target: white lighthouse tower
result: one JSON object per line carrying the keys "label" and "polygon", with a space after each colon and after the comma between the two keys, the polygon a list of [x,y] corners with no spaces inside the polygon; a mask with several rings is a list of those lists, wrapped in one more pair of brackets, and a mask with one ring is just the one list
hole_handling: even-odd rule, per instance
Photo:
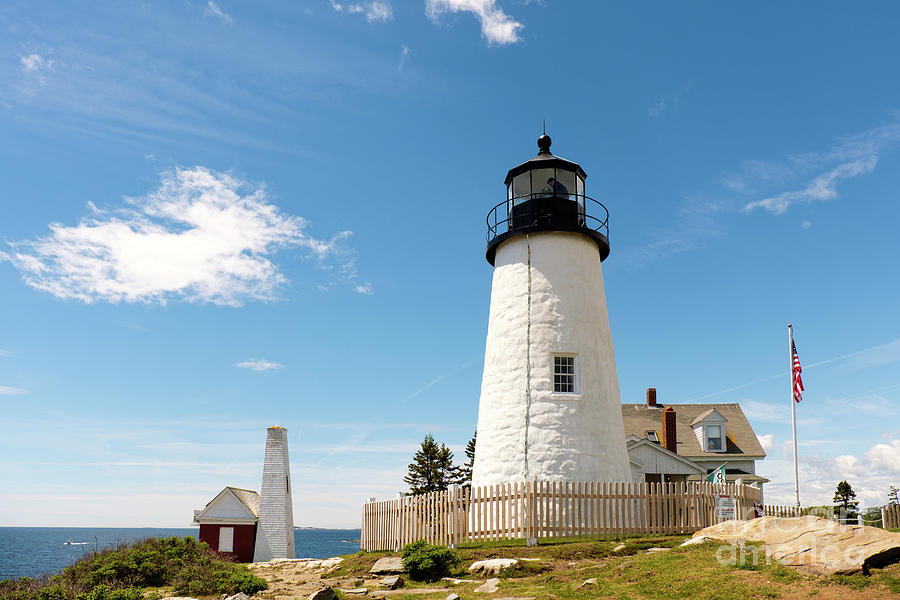
{"label": "white lighthouse tower", "polygon": [[539,154],[507,172],[507,198],[488,214],[487,260],[494,266],[489,321],[477,429],[477,442],[473,473],[473,486],[534,480],[555,481],[629,481],[631,473],[625,446],[620,396],[600,263],[609,255],[607,208],[585,195],[585,171],[577,164],[550,154],[551,138],[545,134],[538,139]]}

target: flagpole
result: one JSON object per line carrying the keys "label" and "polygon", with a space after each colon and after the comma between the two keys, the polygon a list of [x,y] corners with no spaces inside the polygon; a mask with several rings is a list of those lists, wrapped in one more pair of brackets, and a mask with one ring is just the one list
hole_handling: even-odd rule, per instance
{"label": "flagpole", "polygon": [[796,417],[796,402],[794,396],[793,349],[792,330],[792,325],[788,324],[789,344],[789,380],[791,389],[789,399],[790,399],[792,420],[793,442],[793,451],[795,478],[795,486],[796,506],[800,509],[799,488],[798,461]]}

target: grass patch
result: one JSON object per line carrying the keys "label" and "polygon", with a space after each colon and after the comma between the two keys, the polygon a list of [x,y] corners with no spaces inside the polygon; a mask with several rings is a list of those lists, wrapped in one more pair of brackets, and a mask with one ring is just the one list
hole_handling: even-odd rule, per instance
{"label": "grass patch", "polygon": [[[502,572],[498,596],[534,597],[538,599],[594,600],[598,598],[622,600],[763,600],[785,598],[833,596],[836,591],[842,597],[885,597],[900,593],[900,564],[873,570],[869,577],[858,575],[846,577],[819,578],[767,558],[763,544],[746,544],[743,550],[715,542],[678,548],[686,536],[648,536],[622,540],[560,541],[527,548],[523,540],[497,541],[463,545],[457,550],[463,562],[450,575],[464,579],[486,579],[466,573],[466,568],[476,560],[495,558],[532,558]],[[368,570],[375,559],[389,553],[360,553],[346,558],[356,562],[342,565],[345,575],[355,568]],[[479,583],[454,585],[452,589],[463,598],[478,596],[472,592]],[[427,589],[427,584],[410,581],[407,587]],[[414,594],[403,598],[412,600],[418,596],[435,600],[435,595]],[[671,548],[667,551],[646,553],[650,547]],[[620,545],[625,547],[618,551],[612,550]],[[447,584],[439,582],[434,587]]]}
{"label": "grass patch", "polygon": [[855,590],[860,590],[869,586],[872,582],[870,577],[860,574],[855,574],[853,575],[834,575],[828,578],[827,582],[848,587]]}

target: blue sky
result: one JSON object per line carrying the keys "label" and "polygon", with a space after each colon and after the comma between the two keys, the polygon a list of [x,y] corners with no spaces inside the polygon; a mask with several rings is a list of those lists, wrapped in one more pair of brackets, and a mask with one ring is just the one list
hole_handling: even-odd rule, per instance
{"label": "blue sky", "polygon": [[289,428],[297,525],[357,526],[363,499],[396,495],[412,453],[428,432],[461,454],[475,427],[492,271],[484,257],[485,214],[504,197],[505,171],[533,155],[543,119],[557,154],[579,162],[588,173],[587,193],[609,207],[612,253],[603,268],[623,402],[641,402],[646,388],[655,385],[661,402],[740,402],[770,455],[758,469],[769,478],[767,501],[789,503],[793,492],[786,324],[793,321],[807,392],[798,408],[803,504],[828,503],[838,480],[848,479],[866,506],[883,503],[889,484],[900,485],[900,286],[896,224],[900,218],[900,86],[896,4],[789,3],[777,7],[715,3],[629,3],[491,0],[240,2],[5,2],[0,9],[0,375],[0,525],[181,526],[226,484],[258,489],[266,425]]}

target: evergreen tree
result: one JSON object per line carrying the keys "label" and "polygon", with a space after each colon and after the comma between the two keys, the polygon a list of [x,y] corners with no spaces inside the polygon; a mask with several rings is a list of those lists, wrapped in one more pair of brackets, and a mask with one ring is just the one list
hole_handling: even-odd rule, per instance
{"label": "evergreen tree", "polygon": [[[891,484],[890,489],[888,496],[888,504],[900,504],[900,500],[898,500],[898,488],[892,485]],[[468,449],[467,452],[468,454]]]}
{"label": "evergreen tree", "polygon": [[459,475],[458,480],[458,484],[465,486],[471,486],[476,444],[477,430],[465,448],[465,454],[467,458],[466,462],[458,470]]}
{"label": "evergreen tree", "polygon": [[856,495],[847,481],[841,481],[837,486],[833,499],[836,509],[839,509],[843,518],[852,518],[856,517],[859,502],[855,501]]}
{"label": "evergreen tree", "polygon": [[404,478],[404,482],[410,486],[410,493],[415,494],[446,490],[450,484],[456,483],[459,476],[458,468],[453,465],[453,454],[447,446],[443,444],[438,445],[431,434],[427,434],[424,439],[412,462],[408,466],[408,473]]}

